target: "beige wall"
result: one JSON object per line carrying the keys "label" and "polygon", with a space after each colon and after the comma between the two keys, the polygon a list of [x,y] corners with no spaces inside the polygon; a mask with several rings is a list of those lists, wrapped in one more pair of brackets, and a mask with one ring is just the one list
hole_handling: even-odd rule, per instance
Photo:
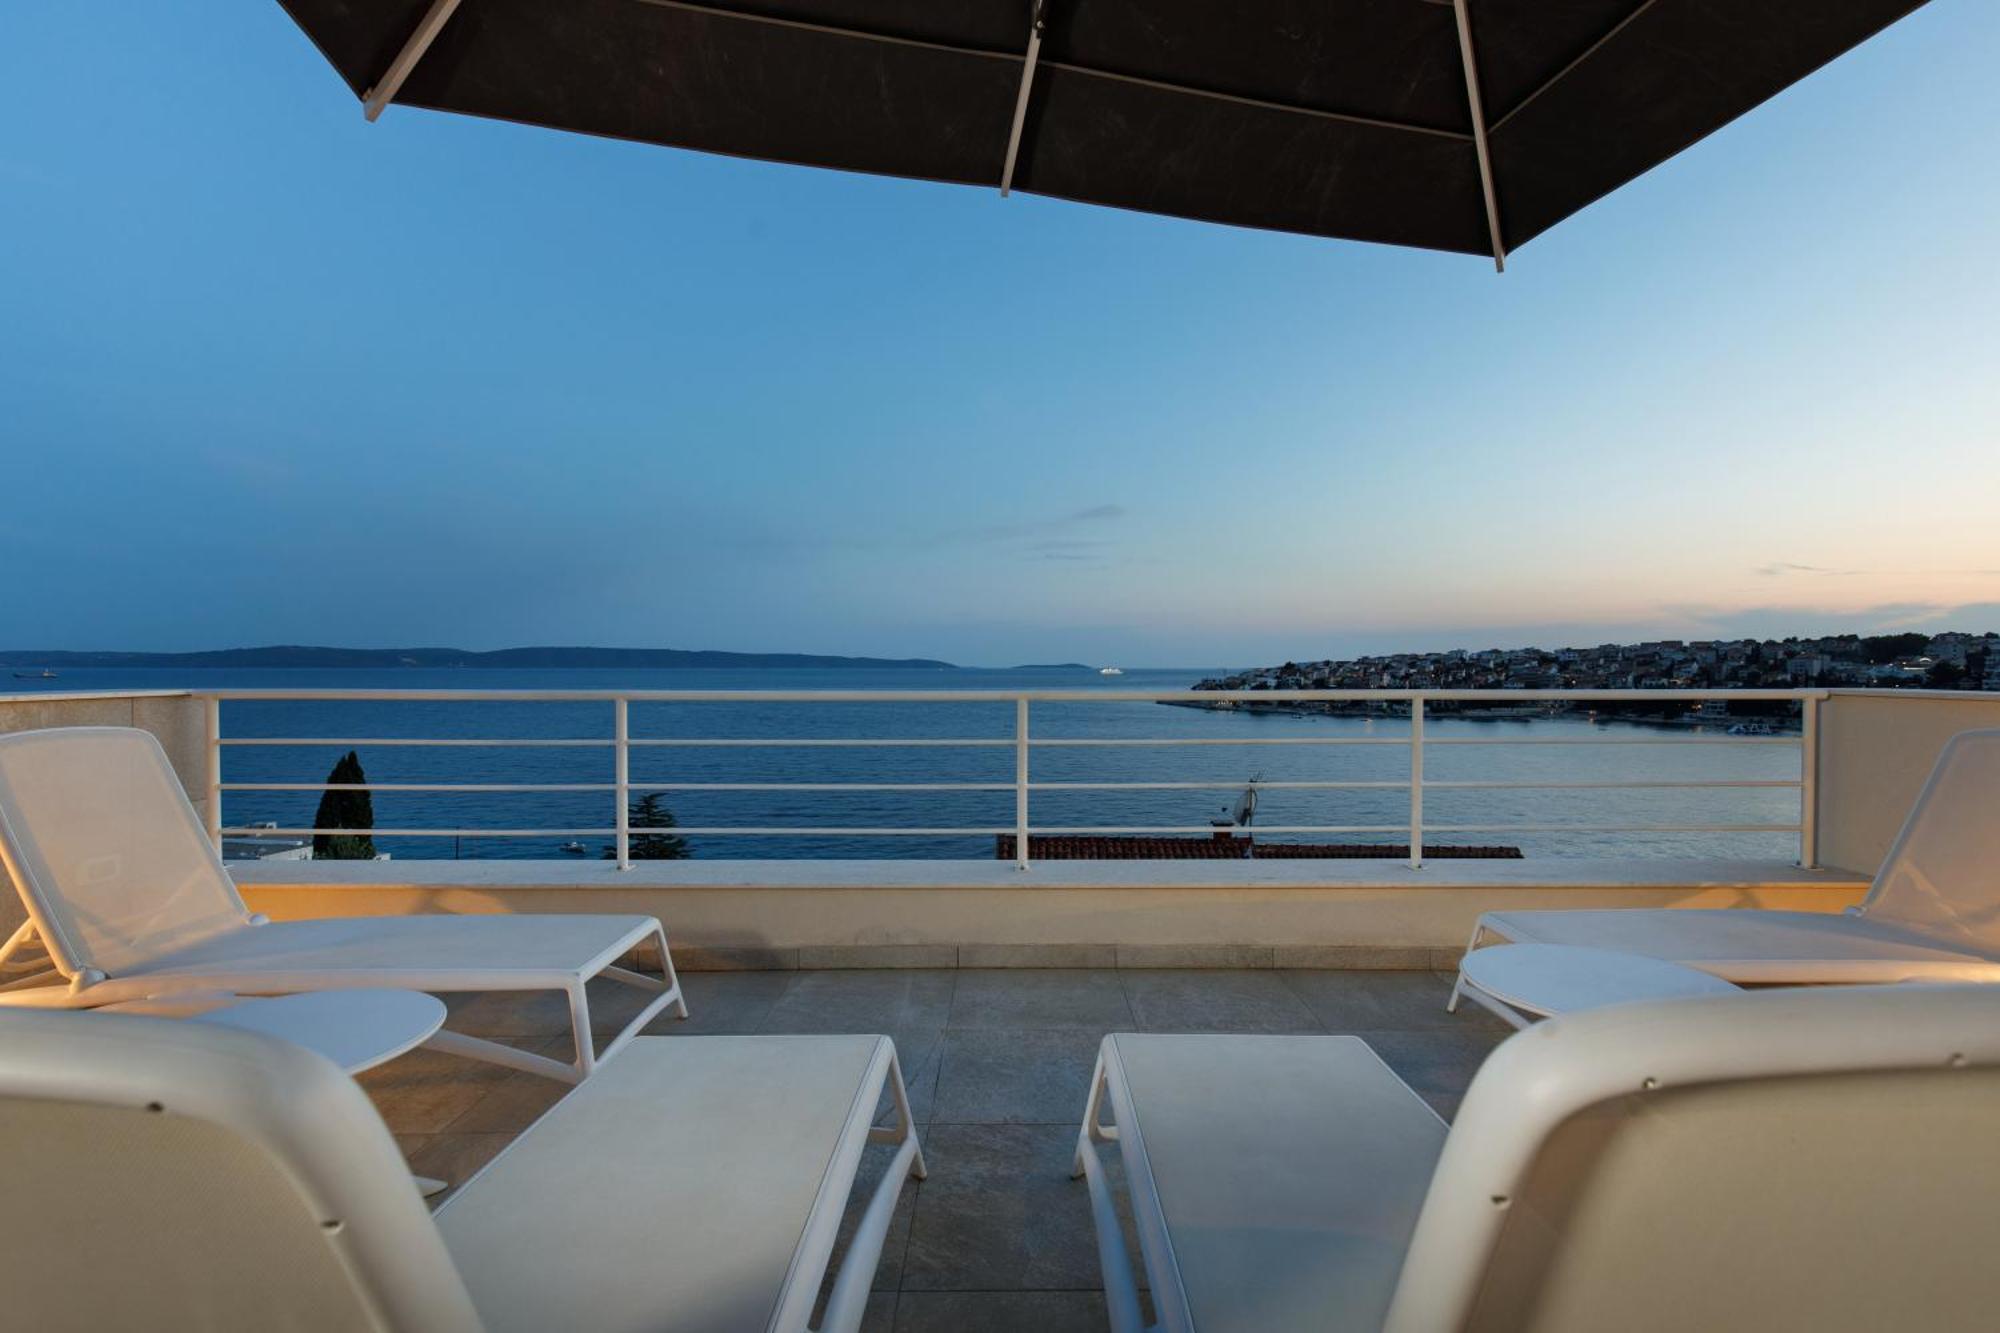
{"label": "beige wall", "polygon": [[[0,695],[0,734],[64,726],[129,726],[151,731],[159,740],[199,812],[206,813],[206,737],[203,704],[186,694],[44,695]],[[12,893],[0,893],[0,940],[24,919],[18,900]]]}
{"label": "beige wall", "polygon": [[267,863],[233,867],[249,905],[278,919],[347,914],[589,912],[648,914],[665,921],[678,956],[762,966],[830,965],[843,957],[858,965],[1004,965],[1011,963],[1178,965],[1432,965],[1461,949],[1481,911],[1601,907],[1762,907],[1833,912],[1857,901],[1865,885],[1851,878],[1775,864],[1551,861],[1444,864],[1419,872],[1355,863],[1315,868],[1304,862],[1268,863],[1289,873],[1256,881],[1182,863],[1066,863],[1023,874],[990,862],[935,862],[918,875],[893,862],[642,863],[631,870],[530,862]]}
{"label": "beige wall", "polygon": [[1901,693],[1895,694],[1836,694],[1821,703],[1818,810],[1820,863],[1872,876],[1879,867],[1945,743],[1962,730],[2000,726],[2000,696]]}

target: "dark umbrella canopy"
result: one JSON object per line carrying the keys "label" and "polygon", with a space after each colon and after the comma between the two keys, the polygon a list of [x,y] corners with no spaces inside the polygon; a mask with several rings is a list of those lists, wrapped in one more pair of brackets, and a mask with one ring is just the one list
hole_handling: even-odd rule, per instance
{"label": "dark umbrella canopy", "polygon": [[1925,3],[1918,0],[1030,0],[281,0],[372,114],[390,102],[752,158],[993,187],[1228,224],[1500,256],[1661,162]]}

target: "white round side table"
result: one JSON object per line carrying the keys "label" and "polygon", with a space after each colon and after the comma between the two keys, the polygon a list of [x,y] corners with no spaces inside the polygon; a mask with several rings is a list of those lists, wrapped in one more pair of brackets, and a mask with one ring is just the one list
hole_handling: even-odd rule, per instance
{"label": "white round side table", "polygon": [[174,996],[104,1006],[102,1011],[169,1016],[256,1032],[290,1041],[327,1057],[351,1075],[382,1064],[422,1044],[440,1029],[446,1016],[445,1004],[432,995],[414,991],[369,988],[325,991],[264,998],[240,998],[222,995]]}
{"label": "white round side table", "polygon": [[1520,1029],[1527,1027],[1532,1019],[1626,1002],[1730,993],[1740,988],[1707,972],[1664,960],[1586,947],[1518,943],[1473,950],[1463,958],[1447,1010],[1455,1010],[1461,996],[1467,996]]}

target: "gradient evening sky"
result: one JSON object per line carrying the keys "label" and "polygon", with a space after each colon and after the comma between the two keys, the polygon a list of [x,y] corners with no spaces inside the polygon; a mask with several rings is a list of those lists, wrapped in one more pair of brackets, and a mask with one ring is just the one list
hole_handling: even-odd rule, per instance
{"label": "gradient evening sky", "polygon": [[0,647],[185,649],[279,642],[355,645],[575,643],[938,656],[969,663],[1241,664],[1369,650],[1906,627],[2000,628],[2000,105],[1993,92],[2000,4],[1942,0],[1525,248],[1499,278],[1479,259],[1229,229],[982,191],[729,160],[393,108],[374,126],[276,3],[111,1],[14,7],[0,51],[0,565]]}

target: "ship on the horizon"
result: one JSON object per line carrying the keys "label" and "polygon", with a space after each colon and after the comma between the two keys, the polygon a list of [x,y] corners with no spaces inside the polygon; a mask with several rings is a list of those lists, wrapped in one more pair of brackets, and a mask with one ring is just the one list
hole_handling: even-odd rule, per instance
{"label": "ship on the horizon", "polygon": [[15,679],[58,679],[56,671],[45,668],[39,671],[16,671],[12,673]]}
{"label": "ship on the horizon", "polygon": [[1119,676],[1124,674],[1123,669],[1113,666],[1100,667],[1098,673],[1102,676]]}

